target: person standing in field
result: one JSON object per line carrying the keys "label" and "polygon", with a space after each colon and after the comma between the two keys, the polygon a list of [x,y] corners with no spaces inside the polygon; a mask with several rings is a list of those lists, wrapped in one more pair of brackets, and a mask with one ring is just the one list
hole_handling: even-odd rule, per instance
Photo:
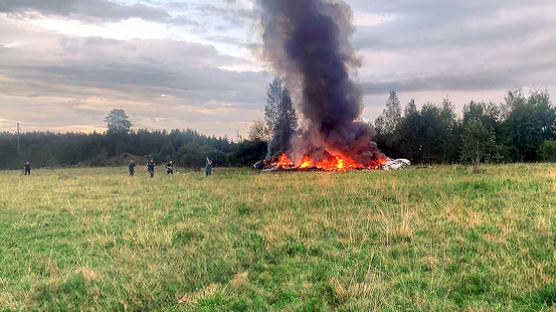
{"label": "person standing in field", "polygon": [[165,166],[167,171],[167,175],[173,175],[173,170],[174,168],[173,161],[170,160]]}
{"label": "person standing in field", "polygon": [[211,176],[212,174],[212,162],[209,158],[207,154],[205,157],[206,161],[206,165],[205,170],[206,176]]}
{"label": "person standing in field", "polygon": [[29,175],[30,177],[31,173],[31,168],[30,161],[26,161],[24,165],[24,174],[25,176]]}
{"label": "person standing in field", "polygon": [[154,176],[154,172],[156,165],[153,159],[151,159],[148,163],[146,167],[147,167],[147,170],[150,175],[151,178],[155,177]]}
{"label": "person standing in field", "polygon": [[135,172],[135,168],[136,164],[135,165],[134,160],[130,160],[128,167],[129,171],[129,175],[133,177]]}

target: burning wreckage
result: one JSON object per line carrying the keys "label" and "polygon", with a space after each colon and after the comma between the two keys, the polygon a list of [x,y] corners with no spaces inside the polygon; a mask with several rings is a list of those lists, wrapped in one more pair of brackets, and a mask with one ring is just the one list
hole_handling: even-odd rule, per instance
{"label": "burning wreckage", "polygon": [[406,159],[397,159],[393,160],[388,158],[382,159],[378,162],[372,162],[366,166],[340,156],[332,157],[325,161],[316,161],[312,158],[307,156],[303,158],[300,162],[294,162],[285,154],[281,154],[276,160],[262,160],[254,164],[254,168],[268,172],[281,171],[337,171],[360,170],[376,170],[380,169],[385,170],[402,170],[408,168],[412,163]]}
{"label": "burning wreckage", "polygon": [[263,30],[263,54],[265,59],[271,63],[274,69],[298,95],[299,101],[298,110],[303,118],[303,127],[292,139],[287,152],[274,159],[267,155],[267,160],[256,163],[255,168],[272,171],[281,170],[304,170],[333,171],[387,169],[403,169],[411,164],[406,159],[392,160],[378,150],[376,143],[371,140],[375,134],[373,129],[361,119],[362,106],[362,93],[357,85],[349,76],[356,71],[360,63],[350,42],[350,37],[353,31],[351,7],[341,0],[258,0],[257,5],[262,14],[261,23]]}

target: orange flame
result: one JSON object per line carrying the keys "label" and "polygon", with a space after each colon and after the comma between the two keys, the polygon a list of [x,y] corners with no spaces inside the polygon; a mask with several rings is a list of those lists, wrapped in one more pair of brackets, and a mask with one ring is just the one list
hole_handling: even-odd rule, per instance
{"label": "orange flame", "polygon": [[281,156],[280,154],[278,161],[276,165],[281,168],[290,167],[292,167],[296,165],[290,160],[286,154],[282,154]]}
{"label": "orange flame", "polygon": [[344,165],[344,159],[340,158],[342,157],[337,156],[336,158],[337,162],[337,166],[336,164],[337,169],[342,170],[345,168]]}
{"label": "orange flame", "polygon": [[299,166],[299,168],[304,169],[306,169],[314,166],[314,162],[312,158],[306,156],[302,161],[302,162]]}
{"label": "orange flame", "polygon": [[388,158],[380,159],[374,159],[366,166],[355,161],[347,157],[338,155],[328,160],[316,161],[311,156],[306,156],[298,162],[295,162],[290,159],[287,154],[282,154],[274,164],[274,167],[278,169],[303,169],[307,170],[312,169],[328,171],[339,171],[373,169],[379,169],[382,164],[388,161]]}

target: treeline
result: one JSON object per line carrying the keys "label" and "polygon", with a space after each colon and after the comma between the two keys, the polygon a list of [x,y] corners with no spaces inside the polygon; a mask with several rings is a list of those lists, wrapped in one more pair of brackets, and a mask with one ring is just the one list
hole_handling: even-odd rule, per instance
{"label": "treeline", "polygon": [[106,134],[95,133],[89,134],[73,133],[33,132],[21,134],[19,153],[17,149],[17,135],[5,132],[0,134],[0,145],[1,169],[8,169],[21,168],[25,159],[30,161],[34,167],[104,166],[124,165],[130,158],[139,161],[145,161],[149,158],[153,158],[159,163],[172,160],[182,167],[198,168],[204,166],[206,153],[212,159],[214,164],[218,166],[237,166],[250,165],[264,157],[266,152],[266,143],[254,141],[245,141],[238,143],[231,142],[226,138],[209,137],[192,130],[152,131],[143,130],[118,132],[108,130]]}
{"label": "treeline", "polygon": [[[503,103],[471,102],[464,106],[462,113],[458,116],[452,103],[446,98],[440,105],[428,103],[419,108],[413,99],[402,109],[397,93],[391,92],[382,115],[371,124],[377,131],[376,141],[383,152],[393,158],[407,158],[416,163],[472,163],[478,166],[478,163],[556,161],[556,110],[547,92],[534,91],[527,95],[520,91],[509,91]],[[21,134],[18,146],[18,136],[9,132],[0,133],[0,169],[10,169],[21,168],[24,161],[29,160],[34,167],[103,166],[125,165],[131,158],[140,162],[152,158],[159,163],[172,160],[180,167],[198,168],[203,167],[206,153],[216,166],[249,166],[270,155],[287,150],[291,136],[295,135],[298,120],[288,91],[279,79],[267,86],[267,98],[265,121],[255,122],[250,130],[249,139],[235,143],[225,138],[219,138],[203,135],[193,130],[151,131],[145,130],[131,131],[132,125],[124,111],[115,109],[106,118],[108,132],[91,134],[73,133],[34,132]]]}
{"label": "treeline", "polygon": [[474,163],[556,161],[556,111],[547,92],[532,91],[528,96],[518,90],[508,92],[504,103],[500,104],[480,102],[471,102],[464,106],[462,114],[458,116],[450,100],[446,99],[439,105],[428,103],[417,109],[414,99],[408,103],[403,110],[396,92],[391,92],[385,109],[380,117],[376,119],[373,125],[377,132],[376,140],[381,150],[391,157],[398,158],[407,158],[416,163],[452,163],[461,162]]}

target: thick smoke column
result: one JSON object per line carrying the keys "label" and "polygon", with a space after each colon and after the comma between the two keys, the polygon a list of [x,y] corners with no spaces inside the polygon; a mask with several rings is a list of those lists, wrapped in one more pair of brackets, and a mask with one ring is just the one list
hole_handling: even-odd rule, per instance
{"label": "thick smoke column", "polygon": [[271,61],[276,71],[285,77],[287,82],[292,88],[301,87],[301,102],[299,108],[305,120],[305,128],[303,133],[293,144],[294,154],[312,153],[316,155],[325,151],[333,155],[340,154],[347,156],[363,164],[367,164],[370,160],[384,156],[377,149],[375,143],[371,142],[373,134],[369,126],[359,120],[362,111],[361,92],[349,76],[351,70],[359,65],[349,40],[353,30],[351,22],[352,16],[350,7],[341,0],[258,0],[262,14],[264,49],[264,57]]}

